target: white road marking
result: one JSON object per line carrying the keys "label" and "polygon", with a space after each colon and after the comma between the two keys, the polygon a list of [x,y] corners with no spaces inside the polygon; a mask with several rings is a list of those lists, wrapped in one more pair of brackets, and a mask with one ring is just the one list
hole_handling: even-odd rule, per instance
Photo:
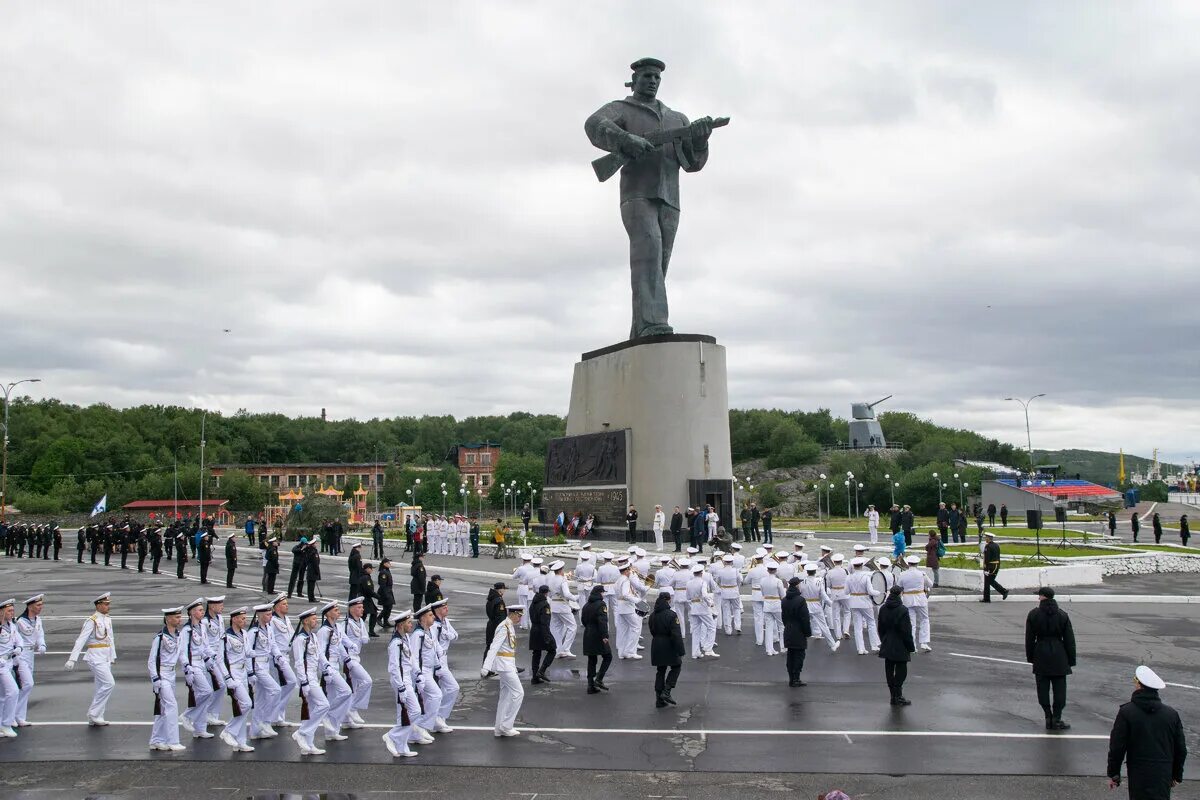
{"label": "white road marking", "polygon": [[[708,729],[704,730],[668,728],[658,729],[631,728],[537,727],[519,727],[520,731],[530,733],[591,734],[609,734],[661,736],[665,734],[684,734],[704,738],[710,736],[778,736],[823,737],[875,736],[884,737],[928,737],[943,738],[948,737],[1026,739],[1108,740],[1108,734],[1066,734],[1022,732],[959,731],[896,731],[874,730],[801,730],[779,729],[752,730],[730,729]],[[88,721],[37,721],[37,727],[88,727]],[[494,726],[468,726],[454,724],[455,731],[494,733]],[[110,726],[151,727],[152,721],[110,721]],[[364,727],[370,729],[389,730],[393,724],[367,723]]]}
{"label": "white road marking", "polygon": [[956,653],[953,652],[948,654],[952,656],[974,659],[986,660],[1023,666],[1030,666],[1028,662],[1017,661],[1013,660],[975,655]]}
{"label": "white road marking", "polygon": [[1184,688],[1196,690],[1200,690],[1200,686],[1197,686],[1186,684],[1167,682],[1165,681],[1166,685],[1180,688]]}

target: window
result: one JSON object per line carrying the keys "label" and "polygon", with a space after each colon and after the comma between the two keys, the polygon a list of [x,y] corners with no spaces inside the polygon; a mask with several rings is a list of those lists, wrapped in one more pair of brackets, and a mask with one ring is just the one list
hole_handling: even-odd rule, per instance
{"label": "window", "polygon": [[298,475],[288,475],[287,478],[287,486],[294,488],[299,486],[299,479]]}
{"label": "window", "polygon": [[384,480],[384,473],[375,473],[375,486],[380,488],[383,484]]}
{"label": "window", "polygon": [[272,487],[278,487],[280,480],[280,476],[273,474],[269,476],[269,482]]}
{"label": "window", "polygon": [[486,488],[490,483],[490,475],[486,474],[479,475],[481,482],[481,486]]}
{"label": "window", "polygon": [[492,462],[492,454],[489,452],[485,452],[480,454],[480,464],[484,466],[490,466]]}
{"label": "window", "polygon": [[260,475],[259,478],[260,483],[265,485],[269,484],[270,476],[266,475]]}
{"label": "window", "polygon": [[211,481],[212,485],[218,488],[220,487],[220,481],[221,475],[211,475]]}
{"label": "window", "polygon": [[333,485],[335,481],[335,476],[331,474],[326,474],[323,481],[325,485]]}
{"label": "window", "polygon": [[335,474],[333,477],[333,484],[336,486],[340,486],[344,485],[346,476],[343,474]]}
{"label": "window", "polygon": [[476,461],[476,454],[472,452],[465,453],[465,465],[475,465]]}

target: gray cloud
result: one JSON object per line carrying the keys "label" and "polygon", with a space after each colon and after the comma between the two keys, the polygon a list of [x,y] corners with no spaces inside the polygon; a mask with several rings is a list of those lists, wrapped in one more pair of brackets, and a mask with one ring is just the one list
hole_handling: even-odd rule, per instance
{"label": "gray cloud", "polygon": [[1198,111],[1193,99],[1200,63],[1185,40],[1196,11],[1167,3],[1095,13],[1089,4],[908,5],[783,3],[738,6],[624,3],[602,9],[543,2],[449,7],[367,4],[348,10],[312,3],[192,6],[20,7],[0,30],[6,102],[0,108],[1,376],[41,375],[40,391],[74,402],[159,402],[341,416],[565,410],[572,363],[580,353],[621,339],[628,326],[626,247],[612,184],[595,184],[582,119],[620,93],[630,59],[653,53],[668,61],[662,98],[688,115],[730,114],[735,123],[714,135],[712,159],[702,174],[684,176],[683,223],[669,280],[675,328],[715,334],[729,349],[731,401],[737,406],[832,407],[896,392],[891,406],[1022,442],[1024,417],[1003,396],[1049,392],[1036,414],[1035,446],[1168,451],[1176,460],[1200,454],[1200,425],[1186,412],[1200,391],[1200,345],[1196,336]]}

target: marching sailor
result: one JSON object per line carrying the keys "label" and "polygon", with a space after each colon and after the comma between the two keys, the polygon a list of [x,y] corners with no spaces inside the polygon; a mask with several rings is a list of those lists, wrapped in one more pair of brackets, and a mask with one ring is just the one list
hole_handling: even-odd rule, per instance
{"label": "marching sailor", "polygon": [[224,637],[224,665],[227,672],[226,687],[232,701],[232,717],[220,735],[221,740],[236,751],[253,752],[255,748],[247,743],[247,735],[252,725],[253,713],[253,704],[250,694],[248,660],[267,655],[267,650],[251,651],[248,646],[245,630],[248,623],[248,608],[243,607],[230,612],[229,625]]}
{"label": "marching sailor", "polygon": [[[527,605],[531,602],[533,590],[532,583],[537,574],[537,569],[532,565],[533,555],[525,551],[521,556],[522,563],[515,568],[511,577],[516,582],[517,602],[521,604]],[[522,628],[527,628],[529,624],[528,620],[522,619]]]}
{"label": "marching sailor", "polygon": [[577,633],[578,625],[572,605],[576,600],[568,578],[564,574],[565,563],[561,560],[556,560],[548,566],[552,573],[547,584],[550,588],[549,599],[551,614],[551,632],[558,646],[558,658],[576,659],[571,649],[574,644]]}
{"label": "marching sailor", "polygon": [[435,676],[442,691],[442,699],[438,714],[437,722],[442,726],[442,732],[452,732],[447,722],[460,695],[460,687],[449,665],[448,652],[450,645],[458,639],[458,634],[449,620],[450,608],[447,599],[432,603],[435,619],[432,630],[434,640],[440,653],[440,666]]}
{"label": "marching sailor", "polygon": [[212,679],[213,689],[206,711],[206,723],[214,725],[221,724],[220,712],[225,686],[226,671],[223,665],[225,628],[222,615],[224,596],[205,598],[205,607],[202,628],[205,644],[209,652],[208,669]]}
{"label": "marching sailor", "polygon": [[269,637],[271,653],[271,665],[275,670],[276,681],[279,687],[279,693],[273,709],[262,706],[262,717],[264,724],[272,726],[297,727],[297,723],[286,721],[286,712],[288,701],[299,692],[299,682],[292,667],[291,656],[291,649],[293,634],[288,616],[289,603],[287,594],[280,592],[271,603],[272,612],[269,624]]}
{"label": "marching sailor", "polygon": [[741,576],[734,563],[734,555],[727,554],[722,557],[722,565],[715,570],[714,577],[718,584],[722,609],[723,628],[725,635],[731,635],[734,630],[740,636],[742,620],[742,609],[740,592]]}
{"label": "marching sailor", "polygon": [[764,629],[764,645],[767,656],[775,655],[784,649],[783,638],[782,599],[785,593],[784,583],[777,576],[779,563],[773,558],[766,558],[765,563],[768,574],[761,582],[761,590],[763,599]]}
{"label": "marching sailor", "polygon": [[176,667],[180,660],[179,631],[183,607],[161,609],[164,616],[164,626],[152,641],[147,664],[154,694],[154,719],[149,741],[149,750],[177,752],[187,749],[180,743],[178,705],[176,698]]}
{"label": "marching sailor", "polygon": [[213,734],[207,731],[207,712],[214,690],[208,665],[211,659],[203,629],[205,600],[198,598],[185,607],[187,618],[180,636],[180,661],[183,665],[185,681],[189,689],[188,709],[180,718],[180,724],[195,738],[211,738]]}
{"label": "marching sailor", "polygon": [[369,643],[370,633],[367,622],[363,620],[364,610],[364,598],[358,597],[349,601],[346,617],[341,626],[342,646],[345,652],[344,672],[347,684],[350,686],[353,696],[345,727],[355,729],[363,727],[366,722],[360,714],[368,708],[373,686],[373,679],[361,663],[361,654],[364,647]]}
{"label": "marching sailor", "polygon": [[255,621],[246,634],[247,648],[249,654],[248,678],[255,693],[254,701],[256,712],[251,719],[250,739],[274,738],[278,733],[270,726],[270,717],[278,707],[281,688],[273,673],[276,654],[276,648],[271,638],[272,604],[254,605]]}
{"label": "marching sailor", "polygon": [[326,750],[316,747],[314,739],[315,735],[322,726],[329,710],[329,703],[320,685],[320,680],[328,665],[324,661],[315,633],[319,620],[316,607],[302,612],[291,643],[291,653],[302,700],[301,724],[291,736],[300,749],[302,755],[323,755]]}
{"label": "marching sailor", "polygon": [[673,570],[671,590],[672,594],[671,603],[679,622],[681,634],[686,640],[687,634],[687,621],[690,614],[690,605],[687,594],[687,586],[691,578],[691,561],[687,558],[681,558],[676,563],[678,568]]}
{"label": "marching sailor", "polygon": [[600,554],[601,563],[597,570],[596,579],[603,588],[603,599],[607,606],[608,617],[615,622],[616,585],[621,576],[619,570],[613,562],[614,554],[609,551],[605,551]]}
{"label": "marching sailor", "polygon": [[843,565],[844,556],[839,553],[832,556],[831,561],[833,566],[827,570],[825,577],[826,586],[832,603],[829,623],[835,636],[845,639],[849,639],[850,617],[850,598],[847,586],[849,574]]}
{"label": "marching sailor", "polygon": [[[577,603],[580,608],[585,605],[594,585],[597,571],[592,559],[592,554],[585,549],[579,555],[579,560],[575,572],[575,577],[577,593]],[[585,544],[585,547],[590,547],[590,544]]]}
{"label": "marching sailor", "polygon": [[705,574],[704,564],[696,563],[691,566],[692,577],[688,582],[686,588],[686,596],[689,606],[689,612],[692,629],[692,658],[708,657],[715,658],[719,657],[712,648],[715,641],[716,626],[713,614],[713,598],[708,590],[709,580]]}
{"label": "marching sailor", "polygon": [[858,653],[865,656],[868,652],[863,643],[863,628],[867,630],[871,651],[879,651],[880,641],[874,618],[871,599],[881,594],[871,583],[871,573],[864,569],[865,559],[859,557],[852,560],[852,572],[846,580],[846,588],[849,594],[849,602],[854,639]]}
{"label": "marching sailor", "polygon": [[641,619],[636,613],[635,606],[641,599],[633,583],[632,568],[626,558],[622,557],[617,563],[620,576],[616,584],[616,626],[617,654],[619,659],[641,660],[642,656],[637,653],[637,644],[641,626]]}
{"label": "marching sailor", "polygon": [[396,617],[393,624],[393,634],[388,646],[388,674],[395,699],[396,711],[396,724],[382,736],[386,747],[393,757],[412,757],[418,754],[408,747],[409,742],[419,739],[433,741],[431,736],[417,736],[414,722],[420,712],[412,677],[414,673],[414,660],[409,644],[409,635],[412,629],[412,611],[406,609]]}
{"label": "marching sailor", "polygon": [[841,644],[841,639],[833,635],[826,618],[825,608],[829,603],[829,598],[826,590],[824,580],[817,574],[819,565],[815,562],[810,562],[805,565],[806,576],[800,586],[800,591],[808,606],[811,625],[815,638],[826,638],[832,652],[836,652]]}
{"label": "marching sailor", "polygon": [[494,674],[499,675],[500,683],[494,729],[495,737],[508,737],[519,736],[520,732],[514,727],[524,696],[524,690],[518,677],[516,663],[516,624],[526,609],[520,605],[508,606],[508,616],[497,627],[481,669],[481,677],[486,678]]}
{"label": "marching sailor", "polygon": [[412,647],[416,654],[418,671],[413,675],[419,695],[422,712],[414,724],[428,732],[446,733],[452,732],[452,728],[439,718],[443,694],[437,678],[441,665],[441,653],[432,630],[435,619],[432,606],[427,604],[415,613],[417,625],[412,635]]}
{"label": "marching sailor", "polygon": [[16,629],[22,640],[22,649],[16,664],[17,677],[20,685],[16,709],[16,727],[28,727],[28,704],[34,684],[34,661],[36,655],[43,654],[47,651],[43,624],[40,616],[44,606],[44,594],[39,594],[24,600],[25,610],[16,621]]}
{"label": "marching sailor", "polygon": [[72,670],[84,649],[83,659],[88,665],[94,678],[94,694],[88,713],[89,724],[93,726],[103,726],[109,723],[103,718],[107,703],[115,686],[110,665],[116,661],[115,635],[109,613],[112,595],[106,592],[93,600],[96,611],[84,621],[83,626],[65,666],[68,671]]}
{"label": "marching sailor", "polygon": [[330,601],[321,608],[322,623],[314,635],[319,649],[322,664],[321,675],[321,686],[329,706],[324,721],[327,741],[341,741],[347,738],[340,730],[348,718],[353,698],[353,693],[343,677],[342,671],[348,656],[342,644],[342,634],[337,622],[340,616],[340,610],[336,601]]}
{"label": "marching sailor", "polygon": [[918,568],[920,558],[912,554],[905,559],[907,567],[898,577],[897,582],[902,591],[901,599],[912,619],[913,631],[913,638],[922,651],[928,652],[932,650],[930,643],[930,622],[928,602],[929,592],[933,585],[930,577]]}
{"label": "marching sailor", "polygon": [[0,603],[0,737],[14,738],[18,735],[15,730],[19,690],[17,679],[17,667],[23,648],[23,640],[19,633],[13,620],[15,600],[10,598]]}
{"label": "marching sailor", "polygon": [[756,645],[763,646],[765,623],[763,598],[761,588],[762,581],[768,574],[766,566],[763,562],[767,552],[760,548],[755,553],[750,562],[750,568],[746,573],[744,581],[751,589],[751,605]]}

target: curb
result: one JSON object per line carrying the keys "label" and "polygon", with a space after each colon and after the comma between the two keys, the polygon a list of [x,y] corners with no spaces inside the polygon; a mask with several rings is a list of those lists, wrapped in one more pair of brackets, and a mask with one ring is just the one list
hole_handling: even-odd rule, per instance
{"label": "curb", "polygon": [[[1070,595],[1056,593],[1054,600],[1060,603],[1110,603],[1133,604],[1200,604],[1200,596],[1195,596],[1095,594]],[[961,595],[934,595],[929,598],[929,602],[955,603],[980,602],[981,596],[977,594],[965,594]],[[1039,595],[1017,594],[1010,594],[1009,601],[993,601],[998,603],[1003,602],[1040,602]]]}

